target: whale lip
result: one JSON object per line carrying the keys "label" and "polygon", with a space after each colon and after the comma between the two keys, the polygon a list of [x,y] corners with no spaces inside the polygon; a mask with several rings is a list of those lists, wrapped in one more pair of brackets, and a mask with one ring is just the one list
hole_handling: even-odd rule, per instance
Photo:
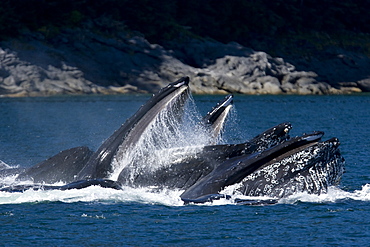
{"label": "whale lip", "polygon": [[224,99],[224,100],[218,103],[220,104],[215,107],[221,108],[219,107],[227,107],[229,105],[233,104],[233,95],[231,94],[229,95],[227,95]]}
{"label": "whale lip", "polygon": [[301,137],[303,141],[304,140],[310,142],[320,140],[324,134],[324,132],[320,131],[317,131],[313,132],[309,134],[305,134]]}
{"label": "whale lip", "polygon": [[189,77],[183,77],[178,80],[174,82],[169,84],[168,87],[173,87],[177,88],[182,86],[184,85],[188,85],[190,80]]}
{"label": "whale lip", "polygon": [[208,112],[206,116],[204,116],[203,121],[205,123],[212,124],[217,121],[217,120],[222,114],[227,113],[228,113],[228,109],[232,106],[233,102],[233,95],[227,95],[224,99],[217,103],[216,106],[213,107],[211,111]]}
{"label": "whale lip", "polygon": [[231,95],[228,95],[221,101],[217,103],[217,105],[208,113],[211,115],[223,108],[225,108],[233,104],[233,95],[229,94]]}

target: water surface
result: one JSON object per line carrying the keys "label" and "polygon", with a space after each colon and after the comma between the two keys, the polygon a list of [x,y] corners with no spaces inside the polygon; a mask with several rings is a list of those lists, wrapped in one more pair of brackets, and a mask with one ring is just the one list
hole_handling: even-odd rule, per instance
{"label": "water surface", "polygon": [[[241,246],[272,246],[367,245],[370,241],[370,152],[370,94],[339,96],[235,96],[235,109],[227,123],[227,129],[224,135],[228,142],[242,142],[279,123],[289,121],[294,125],[291,134],[296,135],[317,130],[325,131],[324,139],[338,137],[341,142],[341,151],[346,160],[346,172],[339,187],[331,188],[328,194],[319,195],[298,194],[283,200],[279,204],[270,206],[249,206],[233,205],[230,201],[222,200],[206,205],[183,205],[179,197],[182,191],[163,191],[151,194],[144,189],[129,189],[122,191],[92,187],[80,190],[62,191],[28,191],[21,193],[0,192],[0,233],[1,245],[8,246],[32,245],[57,246],[95,246],[99,245],[116,246],[222,246],[226,245]],[[68,96],[44,98],[0,98],[0,160],[12,166],[31,166],[67,148],[84,145],[94,150],[143,104],[149,99],[149,95],[129,96]],[[193,96],[201,114],[206,113],[222,96]]]}

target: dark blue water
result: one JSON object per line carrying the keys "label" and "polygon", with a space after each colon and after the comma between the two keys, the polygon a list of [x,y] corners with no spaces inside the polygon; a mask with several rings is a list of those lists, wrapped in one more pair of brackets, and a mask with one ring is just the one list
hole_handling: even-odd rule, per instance
{"label": "dark blue water", "polygon": [[[290,121],[293,125],[292,136],[320,129],[325,132],[324,140],[337,136],[341,142],[341,151],[346,160],[346,172],[339,187],[330,189],[328,195],[318,195],[297,194],[273,206],[247,206],[235,205],[225,200],[206,205],[183,205],[179,197],[180,191],[164,191],[154,194],[142,189],[122,191],[92,187],[81,190],[63,191],[28,191],[21,193],[0,192],[0,246],[96,246],[100,245],[113,246],[246,246],[331,246],[369,246],[370,239],[370,95],[355,95],[351,96],[235,96],[235,110],[228,122],[225,138],[232,142],[241,142],[280,122]],[[31,166],[65,149],[82,145],[95,149],[148,99],[148,95],[135,96],[89,96],[69,97],[0,99],[0,160],[12,166]],[[194,100],[202,114],[206,113],[222,96],[195,96]]]}

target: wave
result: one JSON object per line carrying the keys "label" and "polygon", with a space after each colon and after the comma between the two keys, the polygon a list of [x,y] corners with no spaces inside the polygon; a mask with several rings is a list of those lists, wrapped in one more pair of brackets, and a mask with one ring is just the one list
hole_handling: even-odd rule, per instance
{"label": "wave", "polygon": [[291,204],[298,202],[324,203],[333,203],[349,199],[357,201],[370,201],[370,184],[363,185],[361,190],[356,190],[352,192],[346,191],[334,186],[329,187],[327,193],[319,195],[309,194],[305,192],[297,193],[286,198],[280,199],[278,203]]}
{"label": "wave", "polygon": [[23,192],[0,192],[0,204],[13,204],[30,203],[53,202],[75,203],[76,202],[90,202],[113,203],[131,203],[154,204],[159,204],[171,206],[181,206],[183,203],[179,196],[182,192],[181,191],[167,190],[163,190],[156,192],[152,192],[147,188],[124,188],[124,190],[117,190],[109,188],[103,188],[99,186],[91,186],[86,188],[61,191],[62,190],[36,190],[30,189]]}
{"label": "wave", "polygon": [[[177,206],[184,206],[184,202],[179,198],[183,190],[172,190],[166,189],[153,192],[153,188],[135,188],[127,187],[122,190],[118,190],[107,188],[103,188],[99,186],[91,186],[83,189],[75,189],[63,191],[59,190],[36,190],[30,189],[23,192],[0,192],[0,204],[14,204],[31,203],[54,202],[72,203],[81,202],[93,202],[114,204],[117,203],[136,203],[154,205]],[[316,195],[305,193],[297,193],[291,196],[279,200],[277,204],[294,204],[298,202],[319,203],[333,203],[340,202],[344,200],[370,201],[370,184],[364,184],[361,190],[356,190],[352,192],[348,192],[336,187],[330,187],[327,194]],[[225,198],[208,203],[197,205],[208,206],[230,205],[235,204],[234,199],[237,197],[242,199],[259,200],[270,199],[265,197],[256,197],[238,196],[236,195],[229,199]]]}

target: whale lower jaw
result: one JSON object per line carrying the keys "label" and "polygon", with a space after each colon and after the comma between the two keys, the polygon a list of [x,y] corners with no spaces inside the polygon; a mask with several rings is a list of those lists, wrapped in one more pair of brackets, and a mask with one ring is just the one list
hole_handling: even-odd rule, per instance
{"label": "whale lower jaw", "polygon": [[265,165],[259,170],[245,177],[236,190],[240,193],[247,196],[266,196],[276,198],[283,198],[299,192],[306,192],[310,194],[317,194],[326,193],[329,186],[333,186],[338,185],[343,174],[345,162],[339,151],[336,141],[332,140],[325,141],[327,142],[312,143],[301,149],[294,151],[289,155]]}

